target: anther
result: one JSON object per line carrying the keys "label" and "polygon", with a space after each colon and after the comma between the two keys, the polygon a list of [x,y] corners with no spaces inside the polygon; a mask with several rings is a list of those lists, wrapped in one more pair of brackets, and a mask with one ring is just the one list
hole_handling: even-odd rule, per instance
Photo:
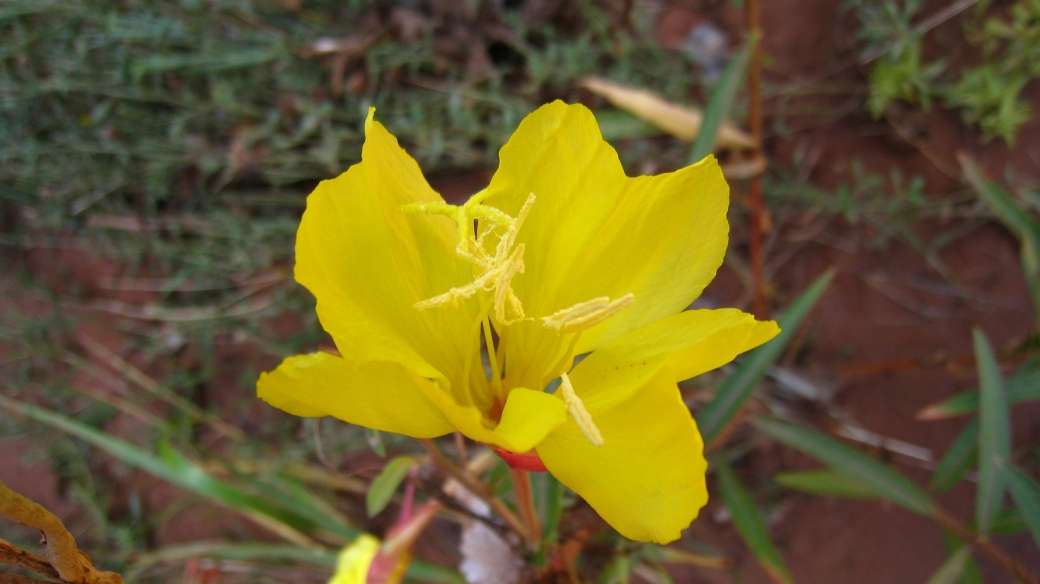
{"label": "anther", "polygon": [[561,383],[559,389],[567,410],[574,419],[579,428],[590,443],[597,447],[602,446],[604,443],[601,433],[593,421],[591,415],[585,408],[583,402],[576,394],[567,373],[561,373]]}
{"label": "anther", "polygon": [[559,333],[568,333],[586,330],[602,322],[633,304],[634,300],[634,294],[630,293],[615,300],[611,301],[609,297],[600,297],[579,303],[542,318],[543,324],[548,328],[554,329]]}
{"label": "anther", "polygon": [[[523,258],[525,248],[523,244],[515,245],[516,237],[536,198],[534,194],[530,194],[515,219],[495,208],[481,204],[487,194],[486,189],[476,194],[462,206],[455,206],[444,203],[414,203],[402,206],[401,211],[408,213],[439,214],[447,216],[456,222],[460,239],[455,253],[477,265],[481,271],[480,275],[466,285],[453,288],[443,294],[415,303],[414,307],[421,310],[444,305],[457,306],[460,301],[470,297],[481,290],[494,292],[493,303],[496,318],[501,324],[509,325],[525,318],[521,302],[511,288],[512,279],[525,269]],[[485,251],[484,242],[487,235],[505,227],[504,232],[500,235],[493,257]],[[477,218],[491,223],[478,237],[474,238],[473,223]],[[514,318],[509,318],[508,312],[513,314]]]}

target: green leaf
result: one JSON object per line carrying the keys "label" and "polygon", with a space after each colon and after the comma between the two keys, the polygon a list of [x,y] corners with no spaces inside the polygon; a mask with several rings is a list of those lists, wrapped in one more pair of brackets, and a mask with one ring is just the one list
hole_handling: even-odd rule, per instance
{"label": "green leaf", "polygon": [[276,474],[253,476],[235,472],[235,477],[241,482],[249,486],[268,500],[277,501],[280,506],[302,517],[306,518],[329,533],[338,536],[338,543],[342,545],[350,541],[361,532],[351,526],[349,519],[327,502],[321,499],[313,492],[307,489],[293,478]]}
{"label": "green leaf", "polygon": [[405,574],[405,582],[411,582],[427,584],[431,583],[438,584],[442,583],[447,584],[466,584],[466,580],[458,571],[448,567],[424,561],[412,559]]}
{"label": "green leaf", "polygon": [[264,499],[243,491],[237,487],[215,477],[168,446],[160,444],[160,455],[146,451],[72,418],[10,399],[0,395],[1,406],[90,443],[129,465],[136,467],[186,490],[245,514],[277,533],[295,541],[307,541],[300,532],[313,531],[316,527],[314,522]]}
{"label": "green leaf", "polygon": [[[1031,401],[1040,400],[1040,361],[1035,358],[1029,360],[1004,382],[1004,389],[1009,405]],[[975,390],[956,395],[943,401],[932,404],[922,409],[918,415],[919,419],[932,420],[937,420],[974,412],[978,410],[979,404],[979,391]]]}
{"label": "green leaf", "polygon": [[789,584],[793,582],[779,552],[770,539],[765,525],[754,501],[732,469],[723,461],[717,461],[717,469],[718,487],[724,504],[731,514],[734,525],[758,562],[774,582]]}
{"label": "green leaf", "polygon": [[[977,564],[970,554],[969,554],[965,562],[958,580],[960,584],[983,584],[980,572]],[[943,546],[949,556],[953,556],[962,549],[970,546],[965,540],[956,534],[948,530],[944,530],[942,536]]]}
{"label": "green leaf", "polygon": [[841,471],[829,470],[818,470],[814,471],[778,473],[774,478],[777,483],[785,487],[811,494],[855,499],[878,498],[876,493],[857,479]]}
{"label": "green leaf", "polygon": [[991,533],[1007,534],[1027,531],[1028,527],[1021,513],[1015,508],[1007,508],[1000,511],[994,518],[990,528]]}
{"label": "green leaf", "polygon": [[1010,460],[1010,433],[1007,403],[994,353],[984,333],[978,329],[974,329],[973,337],[980,388],[979,460],[978,479],[976,494],[976,523],[979,534],[984,538],[989,532],[991,523],[1003,500],[1005,486],[1000,468]]}
{"label": "green leaf", "polygon": [[725,120],[745,77],[745,73],[758,40],[752,37],[743,46],[730,60],[713,90],[705,109],[701,126],[697,136],[691,148],[688,160],[690,164],[696,163],[712,153],[719,130]]}
{"label": "green leaf", "polygon": [[366,509],[369,516],[374,516],[382,511],[387,505],[403,480],[407,477],[412,468],[417,465],[417,461],[414,457],[403,455],[389,461],[371,483],[366,496]]}
{"label": "green leaf", "polygon": [[781,331],[776,337],[753,351],[739,364],[734,372],[724,381],[718,392],[696,417],[698,426],[706,445],[710,443],[738,412],[770,368],[791,342],[801,325],[803,320],[826,289],[834,275],[834,271],[829,271],[820,277],[800,296],[792,303],[778,320]]}
{"label": "green leaf", "polygon": [[910,480],[883,464],[819,432],[774,419],[759,418],[753,422],[756,428],[765,434],[791,447],[801,451],[858,480],[865,486],[875,492],[878,496],[919,514],[932,516],[938,508],[928,494]]}
{"label": "green leaf", "polygon": [[929,489],[940,494],[950,489],[961,479],[974,464],[977,459],[979,434],[979,423],[978,418],[973,418],[964,428],[951,445],[936,467],[929,481]]}
{"label": "green leaf", "polygon": [[1005,465],[1002,470],[1003,475],[1022,518],[1028,527],[1037,546],[1040,547],[1040,485],[1030,477],[1012,465]]}
{"label": "green leaf", "polygon": [[967,563],[970,558],[970,547],[964,546],[950,556],[950,557],[933,575],[927,582],[927,584],[954,584],[961,576]]}

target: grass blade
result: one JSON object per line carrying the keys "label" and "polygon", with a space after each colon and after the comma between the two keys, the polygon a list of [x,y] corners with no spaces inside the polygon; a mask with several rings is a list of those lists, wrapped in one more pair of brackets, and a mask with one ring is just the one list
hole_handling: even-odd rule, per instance
{"label": "grass blade", "polygon": [[1022,518],[1028,527],[1037,546],[1040,547],[1040,485],[1025,473],[1011,465],[1005,465],[1002,470],[1006,482]]}
{"label": "grass blade", "polygon": [[1020,241],[1020,255],[1022,268],[1035,310],[1040,314],[1040,224],[1031,216],[1029,212],[1002,189],[992,181],[987,180],[971,158],[965,154],[960,154],[958,159],[966,179],[973,188],[978,196],[997,217]]}
{"label": "grass blade", "polygon": [[[969,554],[965,562],[958,580],[960,584],[984,584],[978,566],[973,557]],[[945,529],[942,536],[943,545],[948,555],[952,556],[965,547],[970,547],[968,542],[957,535]]]}
{"label": "grass blade", "polygon": [[350,524],[350,520],[334,507],[292,477],[278,474],[255,476],[237,472],[232,472],[239,483],[250,486],[252,491],[271,501],[277,501],[279,506],[300,517],[305,518],[326,531],[326,535],[334,536],[340,545],[346,545],[361,533]]}
{"label": "grass blade", "polygon": [[701,411],[695,419],[706,444],[710,443],[732,419],[750,396],[769,369],[791,342],[800,327],[802,322],[821,296],[834,276],[834,271],[829,271],[819,278],[800,296],[792,303],[778,320],[781,331],[775,338],[750,353],[723,383],[715,397]]}
{"label": "grass blade", "polygon": [[729,110],[742,84],[750,58],[757,42],[756,38],[751,38],[743,46],[730,60],[713,90],[706,107],[700,129],[690,151],[688,162],[692,165],[712,153],[720,127],[728,115]]}
{"label": "grass blade", "polygon": [[366,510],[369,517],[375,516],[385,508],[403,480],[407,477],[412,468],[416,466],[416,459],[410,456],[403,455],[394,458],[386,464],[382,470],[373,480],[366,495]]}
{"label": "grass blade", "polygon": [[979,423],[978,418],[973,418],[964,428],[951,445],[937,465],[929,481],[929,489],[934,492],[941,493],[951,489],[972,467],[977,460],[979,433]]}
{"label": "grass blade", "polygon": [[1020,259],[1022,272],[1034,307],[1035,314],[1040,314],[1040,239],[1033,237],[1026,237],[1021,240],[1020,253]]}
{"label": "grass blade", "polygon": [[19,402],[0,395],[0,406],[85,441],[119,459],[128,465],[138,468],[191,492],[240,512],[293,543],[308,546],[314,545],[302,532],[313,530],[316,526],[313,522],[236,487],[215,477],[171,448],[163,448],[159,456],[113,437],[77,420],[34,406]]}
{"label": "grass blade", "polygon": [[787,488],[815,495],[830,496],[855,499],[866,499],[879,497],[876,493],[857,479],[841,471],[827,470],[818,470],[814,471],[778,473],[774,478],[777,483]]}
{"label": "grass blade", "polygon": [[859,481],[882,498],[922,515],[932,516],[938,508],[927,493],[907,478],[879,462],[819,432],[777,420],[761,418],[754,421],[756,428],[767,435],[789,446],[807,454]]}
{"label": "grass blade", "polygon": [[954,584],[960,577],[970,557],[970,548],[967,546],[963,546],[952,555],[933,575],[927,582],[927,584]]}
{"label": "grass blade", "polygon": [[1040,240],[1040,225],[1016,202],[1002,189],[994,183],[985,178],[982,172],[971,158],[965,154],[960,154],[958,159],[966,179],[978,196],[994,215],[1020,240],[1029,237],[1035,240]]}
{"label": "grass blade", "polygon": [[1010,431],[1007,404],[995,356],[988,340],[982,330],[974,329],[973,337],[980,387],[979,464],[976,497],[976,522],[979,535],[986,538],[994,517],[1000,508],[1004,493],[1004,483],[1001,467],[1010,460]]}
{"label": "grass blade", "polygon": [[718,462],[717,467],[718,488],[724,503],[732,517],[734,525],[756,559],[773,581],[779,584],[792,584],[793,581],[778,551],[770,539],[764,522],[752,498],[729,465],[724,462]]}
{"label": "grass blade", "polygon": [[[1025,402],[1040,400],[1040,361],[1034,358],[1028,361],[1013,374],[1004,381],[1004,390],[1009,405]],[[978,410],[979,404],[979,391],[975,390],[956,395],[952,397],[925,407],[918,413],[918,418],[924,420],[938,420],[974,412]]]}
{"label": "grass blade", "polygon": [[1021,513],[1014,507],[1001,510],[994,519],[991,525],[991,533],[998,534],[1005,534],[1016,533],[1026,531],[1029,527]]}

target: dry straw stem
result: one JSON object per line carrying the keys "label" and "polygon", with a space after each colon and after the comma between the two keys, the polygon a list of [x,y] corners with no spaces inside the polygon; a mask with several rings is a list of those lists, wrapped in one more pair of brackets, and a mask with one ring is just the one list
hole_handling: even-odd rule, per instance
{"label": "dry straw stem", "polygon": [[[78,549],[74,538],[57,517],[40,505],[8,488],[4,483],[0,480],[0,515],[32,528],[38,529],[43,535],[47,550],[45,560],[63,582],[70,584],[123,584],[123,580],[118,574],[98,571],[87,556]],[[16,564],[35,571],[32,565],[39,567],[40,558],[31,554],[18,557],[26,561]],[[0,551],[0,558],[8,559],[7,543]],[[40,573],[52,575],[49,571]]]}
{"label": "dry straw stem", "polygon": [[[649,91],[620,85],[600,78],[590,77],[581,81],[580,86],[595,94],[603,97],[613,105],[630,113],[659,128],[670,135],[685,141],[691,141],[698,135],[704,115],[698,110],[676,105]],[[720,127],[716,142],[717,147],[741,150],[755,149],[756,143],[752,137],[727,123],[723,123]]]}

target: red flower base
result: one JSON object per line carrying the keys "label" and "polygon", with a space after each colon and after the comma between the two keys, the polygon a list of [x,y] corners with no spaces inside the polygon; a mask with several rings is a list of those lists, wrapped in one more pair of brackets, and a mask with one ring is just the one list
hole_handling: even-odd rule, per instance
{"label": "red flower base", "polygon": [[529,472],[547,472],[547,469],[538,455],[533,449],[526,453],[516,453],[493,446],[491,446],[492,451],[496,454],[512,468]]}

